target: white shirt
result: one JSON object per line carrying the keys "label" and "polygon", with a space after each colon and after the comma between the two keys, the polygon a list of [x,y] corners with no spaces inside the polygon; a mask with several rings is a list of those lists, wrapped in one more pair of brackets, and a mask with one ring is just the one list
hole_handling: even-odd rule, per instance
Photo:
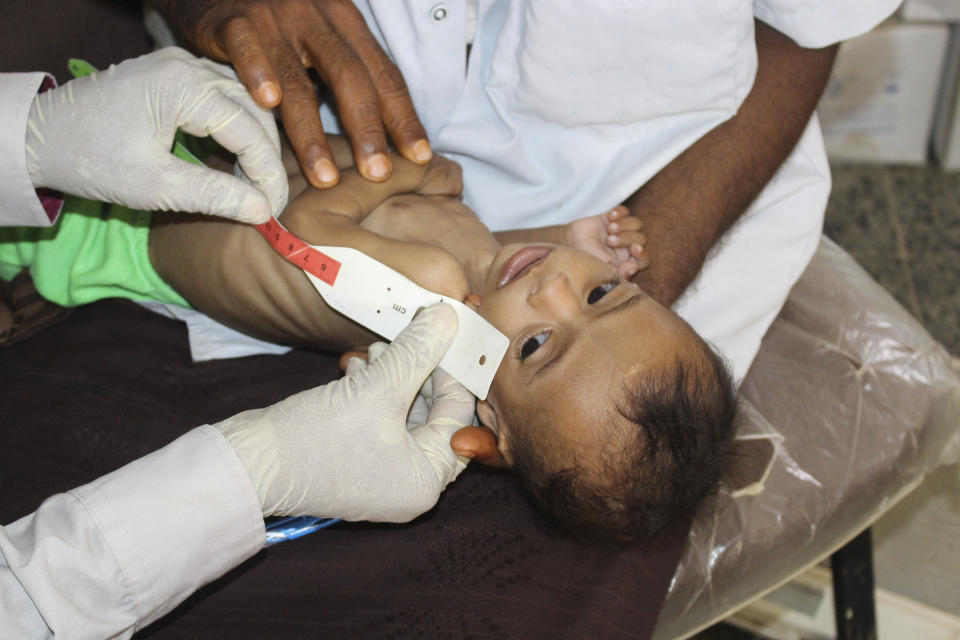
{"label": "white shirt", "polygon": [[[468,4],[466,0],[356,0],[372,32],[400,68],[435,151],[457,160],[463,167],[465,201],[492,230],[560,224],[605,211],[623,201],[697,139],[734,115],[750,89],[758,66],[753,27],[755,15],[806,47],[822,47],[868,30],[893,11],[900,0],[717,0],[669,0],[584,2],[580,0],[479,0],[476,31],[467,61]],[[718,346],[733,364],[735,378],[742,379],[755,355],[762,337],[813,254],[819,240],[831,180],[818,124],[815,117],[792,155],[742,219],[726,236],[675,309],[704,337]],[[338,125],[328,105],[322,109],[326,129],[337,132]]]}
{"label": "white shirt", "polygon": [[38,198],[27,169],[25,135],[30,108],[46,74],[38,73],[0,73],[0,123],[4,123],[0,130],[0,173],[3,183],[0,187],[0,226],[48,226],[51,222]]}
{"label": "white shirt", "polygon": [[[263,548],[265,533],[259,500],[240,458],[218,430],[205,425],[186,434],[169,445],[87,485],[47,499],[36,511],[0,529],[0,640],[22,640],[47,637],[70,638],[127,637],[175,607],[198,588],[220,576]],[[35,193],[26,168],[24,141],[29,106],[45,74],[0,74],[0,177],[0,225],[43,225],[51,223]]]}
{"label": "white shirt", "polygon": [[259,501],[240,458],[217,429],[206,426],[194,429],[167,446],[89,484],[46,500],[37,511],[0,529],[0,639],[127,637],[171,610],[201,586],[222,575],[263,548],[265,536]]}

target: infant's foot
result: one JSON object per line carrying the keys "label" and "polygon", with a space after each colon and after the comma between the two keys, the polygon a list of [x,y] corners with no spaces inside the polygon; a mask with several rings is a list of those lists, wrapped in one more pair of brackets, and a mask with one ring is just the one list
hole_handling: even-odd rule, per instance
{"label": "infant's foot", "polygon": [[568,224],[568,230],[571,246],[591,254],[616,268],[621,277],[629,278],[640,270],[649,266],[650,260],[644,248],[647,239],[641,231],[642,223],[640,219],[632,215],[625,206],[620,205],[606,213],[579,219]]}

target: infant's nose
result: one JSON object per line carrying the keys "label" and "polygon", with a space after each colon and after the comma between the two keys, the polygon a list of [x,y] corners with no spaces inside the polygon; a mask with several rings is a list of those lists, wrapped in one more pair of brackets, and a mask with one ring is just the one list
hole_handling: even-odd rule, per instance
{"label": "infant's nose", "polygon": [[571,289],[569,279],[565,273],[555,273],[546,274],[541,277],[529,295],[531,301],[545,301],[556,302],[570,298]]}

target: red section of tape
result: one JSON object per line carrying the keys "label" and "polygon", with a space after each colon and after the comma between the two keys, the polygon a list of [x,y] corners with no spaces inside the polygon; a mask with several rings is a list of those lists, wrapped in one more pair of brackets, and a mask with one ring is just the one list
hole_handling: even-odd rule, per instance
{"label": "red section of tape", "polygon": [[331,286],[334,284],[340,269],[341,263],[313,248],[283,228],[274,218],[255,227],[279,254],[296,266],[312,274]]}

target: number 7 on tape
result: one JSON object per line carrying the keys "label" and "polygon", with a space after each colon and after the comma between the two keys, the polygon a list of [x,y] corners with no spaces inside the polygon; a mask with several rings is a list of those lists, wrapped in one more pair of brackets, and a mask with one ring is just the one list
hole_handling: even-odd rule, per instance
{"label": "number 7 on tape", "polygon": [[312,246],[292,234],[273,219],[256,227],[276,251],[290,262],[304,270],[311,282],[330,307],[387,339],[392,341],[411,320],[417,309],[442,301],[450,305],[458,315],[458,332],[439,365],[480,399],[484,399],[509,343],[508,338],[471,309],[462,303],[420,287],[401,274],[357,250],[344,247]]}

